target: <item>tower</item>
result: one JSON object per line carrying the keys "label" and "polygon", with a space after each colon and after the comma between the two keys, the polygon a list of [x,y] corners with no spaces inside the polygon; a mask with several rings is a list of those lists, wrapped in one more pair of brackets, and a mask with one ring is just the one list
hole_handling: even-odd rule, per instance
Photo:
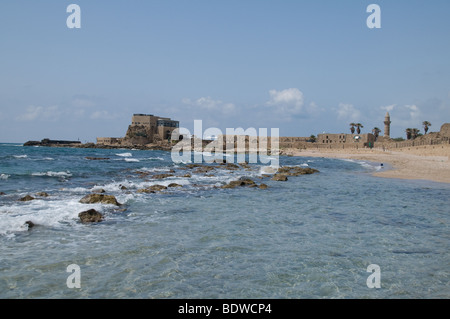
{"label": "tower", "polygon": [[387,112],[385,118],[384,122],[385,126],[384,131],[384,137],[386,138],[390,138],[390,124],[391,124],[389,112]]}

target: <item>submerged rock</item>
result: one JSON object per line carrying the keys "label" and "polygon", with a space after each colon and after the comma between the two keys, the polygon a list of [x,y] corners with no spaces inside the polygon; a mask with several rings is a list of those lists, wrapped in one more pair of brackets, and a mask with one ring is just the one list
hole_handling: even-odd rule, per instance
{"label": "submerged rock", "polygon": [[106,204],[110,204],[118,206],[122,205],[121,204],[117,202],[116,198],[112,195],[96,194],[90,194],[83,197],[80,201],[80,203],[89,204],[99,203]]}
{"label": "submerged rock", "polygon": [[29,195],[27,195],[19,199],[19,201],[24,201],[22,202],[34,200],[35,198]]}
{"label": "submerged rock", "polygon": [[2,192],[0,192],[0,196],[6,195],[6,193]]}
{"label": "submerged rock", "polygon": [[182,187],[182,185],[176,183],[172,183],[168,185],[169,188],[174,187]]}
{"label": "submerged rock", "polygon": [[48,197],[50,195],[48,193],[44,192],[39,192],[35,194],[37,195],[36,196],[44,197]]}
{"label": "submerged rock", "polygon": [[90,210],[79,213],[79,215],[78,215],[82,223],[88,223],[99,222],[103,220],[103,215],[94,209],[90,209]]}
{"label": "submerged rock", "polygon": [[157,175],[153,175],[152,178],[155,179],[163,179],[165,178],[175,176],[172,174],[155,174]]}
{"label": "submerged rock", "polygon": [[85,157],[86,159],[91,160],[108,160],[111,158],[101,157]]}
{"label": "submerged rock", "polygon": [[296,176],[301,175],[312,174],[320,171],[317,170],[309,167],[303,168],[305,167],[301,167],[293,166],[294,167],[284,166],[286,167],[281,167],[278,169],[278,173],[279,173],[291,176]]}
{"label": "submerged rock", "polygon": [[286,175],[284,174],[275,174],[272,178],[271,180],[278,181],[287,181],[288,179]]}
{"label": "submerged rock", "polygon": [[25,225],[27,225],[28,229],[30,229],[34,227],[36,225],[31,221],[27,221],[26,220]]}
{"label": "submerged rock", "polygon": [[260,190],[261,189],[267,189],[268,187],[266,184],[262,183],[259,185]]}
{"label": "submerged rock", "polygon": [[141,193],[156,193],[154,192],[159,191],[167,189],[167,187],[163,185],[153,185],[143,189],[140,189],[136,192]]}
{"label": "submerged rock", "polygon": [[238,180],[229,182],[229,183],[221,187],[223,188],[227,188],[246,187],[255,187],[257,186],[255,182],[249,178],[247,178],[243,177]]}

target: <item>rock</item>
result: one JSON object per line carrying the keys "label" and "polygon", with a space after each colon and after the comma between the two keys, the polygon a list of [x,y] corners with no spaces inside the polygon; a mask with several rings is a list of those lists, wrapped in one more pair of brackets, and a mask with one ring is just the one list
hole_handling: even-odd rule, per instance
{"label": "rock", "polygon": [[103,215],[94,209],[90,209],[90,210],[79,213],[79,215],[78,215],[82,223],[86,223],[99,222],[103,220]]}
{"label": "rock", "polygon": [[121,185],[120,188],[122,190],[126,190],[129,189],[125,186]]}
{"label": "rock", "polygon": [[174,187],[182,187],[182,185],[176,183],[172,183],[168,185],[169,188]]}
{"label": "rock", "polygon": [[90,194],[83,197],[80,201],[80,203],[89,204],[99,203],[106,204],[110,204],[118,206],[122,205],[121,204],[117,202],[116,198],[112,195],[96,194]]}
{"label": "rock", "polygon": [[19,201],[25,201],[23,202],[27,201],[30,201],[35,199],[35,198],[29,195],[26,195],[26,196],[19,199]]}
{"label": "rock", "polygon": [[248,178],[242,177],[238,180],[229,182],[229,183],[221,187],[224,188],[232,188],[248,186],[249,187],[255,187],[256,185],[254,181]]}
{"label": "rock", "polygon": [[271,180],[278,181],[287,181],[288,179],[286,175],[282,174],[275,174]]}
{"label": "rock", "polygon": [[163,179],[165,178],[175,176],[172,174],[155,174],[157,175],[153,175],[152,178],[155,179]]}
{"label": "rock", "polygon": [[278,173],[279,173],[291,176],[296,176],[308,174],[312,174],[320,171],[317,170],[309,167],[303,168],[305,167],[301,167],[293,166],[295,167],[284,166],[286,167],[281,167],[278,169]]}
{"label": "rock", "polygon": [[262,183],[259,185],[260,190],[261,189],[267,189],[268,187],[266,184]]}
{"label": "rock", "polygon": [[0,196],[6,195],[6,193],[2,192],[0,192]]}
{"label": "rock", "polygon": [[239,166],[235,164],[231,163],[227,163],[225,167],[225,169],[231,170],[235,170],[239,169]]}
{"label": "rock", "polygon": [[212,170],[214,170],[214,167],[212,166],[202,166],[204,167],[200,167],[195,170],[194,173],[206,173]]}
{"label": "rock", "polygon": [[91,160],[108,160],[111,158],[97,157],[85,157],[86,159]]}
{"label": "rock", "polygon": [[191,178],[192,176],[192,175],[188,173],[188,174],[183,175],[182,177],[187,178]]}
{"label": "rock", "polygon": [[26,220],[25,225],[27,225],[28,229],[30,229],[34,227],[36,225],[31,221],[27,221]]}
{"label": "rock", "polygon": [[48,197],[50,195],[48,193],[44,192],[39,192],[35,194],[37,195],[36,196],[44,197]]}
{"label": "rock", "polygon": [[140,193],[156,193],[154,192],[159,191],[167,189],[167,187],[163,185],[153,185],[144,189],[141,189],[136,192]]}

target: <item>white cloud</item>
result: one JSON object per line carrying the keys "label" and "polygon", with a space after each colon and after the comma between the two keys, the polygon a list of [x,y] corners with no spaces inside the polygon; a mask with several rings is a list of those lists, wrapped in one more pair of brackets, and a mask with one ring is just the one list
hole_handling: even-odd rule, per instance
{"label": "white cloud", "polygon": [[361,112],[356,108],[352,104],[340,103],[337,109],[334,110],[337,112],[338,120],[344,120],[353,122],[357,122],[361,120]]}
{"label": "white cloud", "polygon": [[117,115],[104,110],[99,110],[101,111],[97,111],[93,112],[90,116],[90,119],[96,120],[99,119],[104,119],[109,120],[117,118]]}
{"label": "white cloud", "polygon": [[304,98],[303,94],[299,89],[295,88],[288,88],[290,89],[280,90],[282,91],[272,90],[269,91],[270,99],[266,104],[266,105],[274,107],[278,114],[284,115],[286,116],[299,115],[306,111],[303,108],[304,102]]}
{"label": "white cloud", "polygon": [[209,97],[202,97],[193,101],[188,98],[184,98],[182,101],[184,104],[207,111],[214,112],[219,112],[224,115],[233,115],[236,111],[236,106],[232,103],[226,103],[220,100],[215,100]]}
{"label": "white cloud", "polygon": [[393,110],[396,106],[396,104],[391,104],[393,105],[383,106],[380,107],[381,109],[386,111],[387,112],[392,112]]}
{"label": "white cloud", "polygon": [[393,126],[405,128],[410,127],[415,127],[420,128],[423,118],[422,120],[423,115],[419,107],[415,104],[411,105],[398,105],[394,104],[394,105],[379,107],[383,110],[390,112],[391,120]]}
{"label": "white cloud", "polygon": [[51,106],[47,107],[37,106],[32,105],[27,107],[25,113],[20,115],[16,117],[17,120],[22,121],[30,121],[41,120],[54,121],[58,120],[61,114],[61,111],[60,111],[58,106]]}

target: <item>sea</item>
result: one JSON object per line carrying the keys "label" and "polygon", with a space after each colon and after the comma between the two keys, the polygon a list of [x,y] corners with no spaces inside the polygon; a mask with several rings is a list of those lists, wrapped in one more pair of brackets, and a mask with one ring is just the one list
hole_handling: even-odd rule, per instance
{"label": "sea", "polygon": [[[380,299],[450,298],[450,184],[426,181],[379,178],[372,175],[376,171],[390,169],[388,164],[354,160],[280,156],[280,166],[314,167],[319,173],[288,177],[287,181],[270,180],[275,168],[262,163],[252,163],[235,168],[213,163],[214,168],[206,172],[172,160],[171,152],[154,150],[33,147],[5,143],[0,145],[0,270],[0,299],[7,299],[256,299]],[[113,195],[121,205],[80,203],[80,198],[96,192]],[[266,184],[268,188],[252,187],[222,188],[227,182],[250,177],[257,185]],[[103,222],[81,223],[79,213],[93,208],[104,216]],[[153,193],[138,191],[156,184],[167,186],[179,184]],[[216,154],[230,163],[236,159]],[[29,194],[35,200],[19,201]],[[161,179],[153,178],[157,174],[170,174]],[[205,159],[214,154],[203,154]]]}

